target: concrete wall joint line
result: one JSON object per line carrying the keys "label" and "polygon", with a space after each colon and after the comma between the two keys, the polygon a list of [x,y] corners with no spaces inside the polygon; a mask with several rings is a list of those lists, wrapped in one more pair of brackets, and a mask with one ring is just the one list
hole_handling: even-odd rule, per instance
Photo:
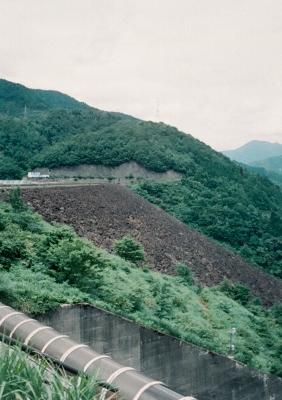
{"label": "concrete wall joint line", "polygon": [[42,326],[37,328],[29,334],[25,340],[24,344],[27,345],[33,336],[37,333],[42,330],[50,329],[54,329],[48,326]]}
{"label": "concrete wall joint line", "polygon": [[157,384],[163,385],[163,383],[159,381],[153,381],[148,383],[140,389],[134,397],[133,400],[138,400],[143,393],[150,387],[154,385],[158,385]]}
{"label": "concrete wall joint line", "polygon": [[34,321],[36,320],[29,318],[25,320],[20,322],[14,327],[9,336],[9,337],[13,338],[12,337],[15,332],[19,327],[27,322]]}
{"label": "concrete wall joint line", "polygon": [[59,335],[49,340],[43,347],[41,351],[43,353],[45,352],[48,346],[56,340],[60,338],[66,337],[70,337],[67,335]]}
{"label": "concrete wall joint line", "polygon": [[88,362],[87,363],[84,367],[83,372],[87,372],[85,371],[95,362],[100,359],[105,358],[110,358],[110,356],[106,355],[100,355],[92,359]]}
{"label": "concrete wall joint line", "polygon": [[20,312],[11,312],[11,313],[3,317],[0,321],[0,326],[1,326],[3,322],[11,316],[18,314],[23,314]]}
{"label": "concrete wall joint line", "polygon": [[71,347],[71,348],[66,351],[60,359],[61,362],[64,362],[67,357],[75,350],[79,348],[86,347],[90,347],[84,344],[77,344],[79,345],[75,345]]}

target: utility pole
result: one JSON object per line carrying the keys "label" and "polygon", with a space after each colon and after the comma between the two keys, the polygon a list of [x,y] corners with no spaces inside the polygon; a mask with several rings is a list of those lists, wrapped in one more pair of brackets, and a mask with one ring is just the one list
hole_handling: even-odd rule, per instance
{"label": "utility pole", "polygon": [[235,357],[232,356],[233,350],[234,352],[235,346],[233,344],[233,336],[236,332],[236,328],[233,327],[230,332],[228,332],[230,336],[230,341],[228,345],[227,346],[229,349],[228,357],[233,358]]}

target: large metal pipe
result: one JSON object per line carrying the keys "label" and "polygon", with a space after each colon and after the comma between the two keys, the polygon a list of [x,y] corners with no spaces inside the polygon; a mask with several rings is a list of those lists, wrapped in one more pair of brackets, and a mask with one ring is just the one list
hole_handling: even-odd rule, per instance
{"label": "large metal pipe", "polygon": [[[71,375],[77,375],[82,372],[75,368],[46,354],[41,353],[40,351],[30,346],[24,344],[15,339],[0,332],[0,346],[3,343],[10,346],[18,346],[22,352],[26,352],[30,356],[38,356],[41,358],[45,358],[46,360],[51,362],[53,366],[63,370]],[[98,381],[98,386],[106,389],[112,392],[116,392],[119,390],[112,385],[106,382]]]}
{"label": "large metal pipe", "polygon": [[162,382],[153,380],[144,376],[134,369],[130,367],[126,367],[117,363],[108,356],[97,353],[87,345],[78,343],[74,341],[66,335],[61,334],[50,327],[44,325],[20,312],[16,311],[10,307],[0,303],[0,332],[23,343],[28,346],[31,346],[42,353],[60,361],[78,370],[90,375],[98,375],[99,380],[106,382],[118,388],[118,394],[128,400],[197,400],[193,397],[183,396],[167,388]]}

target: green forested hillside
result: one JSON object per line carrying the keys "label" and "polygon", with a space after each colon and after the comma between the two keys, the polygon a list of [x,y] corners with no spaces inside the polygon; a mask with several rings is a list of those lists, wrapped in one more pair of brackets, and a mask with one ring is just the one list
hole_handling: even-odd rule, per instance
{"label": "green forested hillside", "polygon": [[123,242],[123,253],[120,252],[120,243],[116,248],[123,258],[109,254],[76,235],[70,228],[46,224],[39,215],[33,213],[21,203],[20,192],[16,190],[10,194],[10,204],[0,202],[0,301],[32,316],[52,310],[60,303],[88,302],[125,316],[145,325],[173,335],[221,354],[227,355],[229,338],[228,331],[235,325],[237,330],[234,341],[235,347],[234,358],[255,367],[282,376],[281,350],[282,346],[282,335],[281,304],[275,304],[268,310],[263,308],[259,299],[251,297],[249,288],[240,284],[232,285],[226,279],[218,287],[208,288],[193,285],[193,276],[186,265],[175,266],[179,276],[169,276],[151,271],[145,267],[141,268],[124,258],[132,248],[126,250],[128,240]]}
{"label": "green forested hillside", "polygon": [[[145,167],[156,172],[163,172],[171,169],[181,172],[195,171],[198,164],[207,165],[211,163],[220,164],[220,163],[232,165],[228,160],[191,136],[180,132],[175,128],[163,124],[125,119],[110,113],[103,113],[92,110],[75,115],[68,112],[65,118],[69,121],[74,120],[80,124],[76,131],[67,129],[63,132],[56,132],[52,147],[47,147],[35,157],[34,162],[37,166],[57,167],[61,165],[75,165],[83,163],[89,163],[116,166],[128,161],[133,160]],[[63,141],[59,135],[64,135]]]}
{"label": "green forested hillside", "polygon": [[11,116],[22,116],[26,113],[27,114],[37,111],[43,111],[55,107],[71,109],[84,109],[89,107],[84,103],[82,103],[66,95],[59,92],[33,89],[29,89],[22,85],[10,82],[0,78],[0,113],[4,113]]}
{"label": "green forested hillside", "polygon": [[[4,113],[0,114],[0,179],[18,179],[25,175],[27,171],[37,167],[59,167],[65,165],[93,164],[115,166],[133,160],[151,171],[162,172],[172,169],[184,174],[180,181],[160,182],[140,182],[134,188],[137,192],[162,208],[206,235],[229,247],[246,259],[282,279],[282,191],[266,178],[254,174],[187,134],[180,132],[175,128],[162,123],[144,122],[122,114],[105,112],[90,107],[85,109],[77,109],[49,108],[41,112],[14,117]],[[29,95],[19,84],[24,96]],[[53,99],[50,103],[55,107],[58,103]],[[13,85],[10,94],[17,89]],[[18,104],[23,104],[21,96]],[[50,98],[55,94],[51,91]]]}
{"label": "green forested hillside", "polygon": [[282,188],[282,172],[274,172],[274,170],[263,168],[265,167],[253,166],[242,164],[242,167],[248,170],[253,173],[267,178],[276,185],[280,187],[281,190]]}

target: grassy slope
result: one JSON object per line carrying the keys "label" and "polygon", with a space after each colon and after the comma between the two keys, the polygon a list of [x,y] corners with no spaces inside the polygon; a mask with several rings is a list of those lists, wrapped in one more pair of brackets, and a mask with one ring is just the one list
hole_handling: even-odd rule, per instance
{"label": "grassy slope", "polygon": [[[281,351],[282,341],[282,333],[280,312],[281,307],[277,306],[267,311],[260,304],[258,300],[247,302],[245,307],[239,302],[244,298],[239,296],[236,302],[222,292],[223,288],[205,288],[190,286],[181,276],[171,277],[140,268],[116,256],[111,255],[96,248],[86,241],[77,237],[70,229],[47,225],[38,215],[25,210],[14,211],[7,203],[0,203],[1,226],[0,237],[0,301],[31,315],[47,312],[61,302],[70,302],[86,301],[127,317],[146,325],[223,354],[227,353],[228,336],[227,331],[234,326],[238,329],[235,339],[235,358],[248,364],[266,371],[282,375]],[[65,282],[69,276],[69,283]]]}

